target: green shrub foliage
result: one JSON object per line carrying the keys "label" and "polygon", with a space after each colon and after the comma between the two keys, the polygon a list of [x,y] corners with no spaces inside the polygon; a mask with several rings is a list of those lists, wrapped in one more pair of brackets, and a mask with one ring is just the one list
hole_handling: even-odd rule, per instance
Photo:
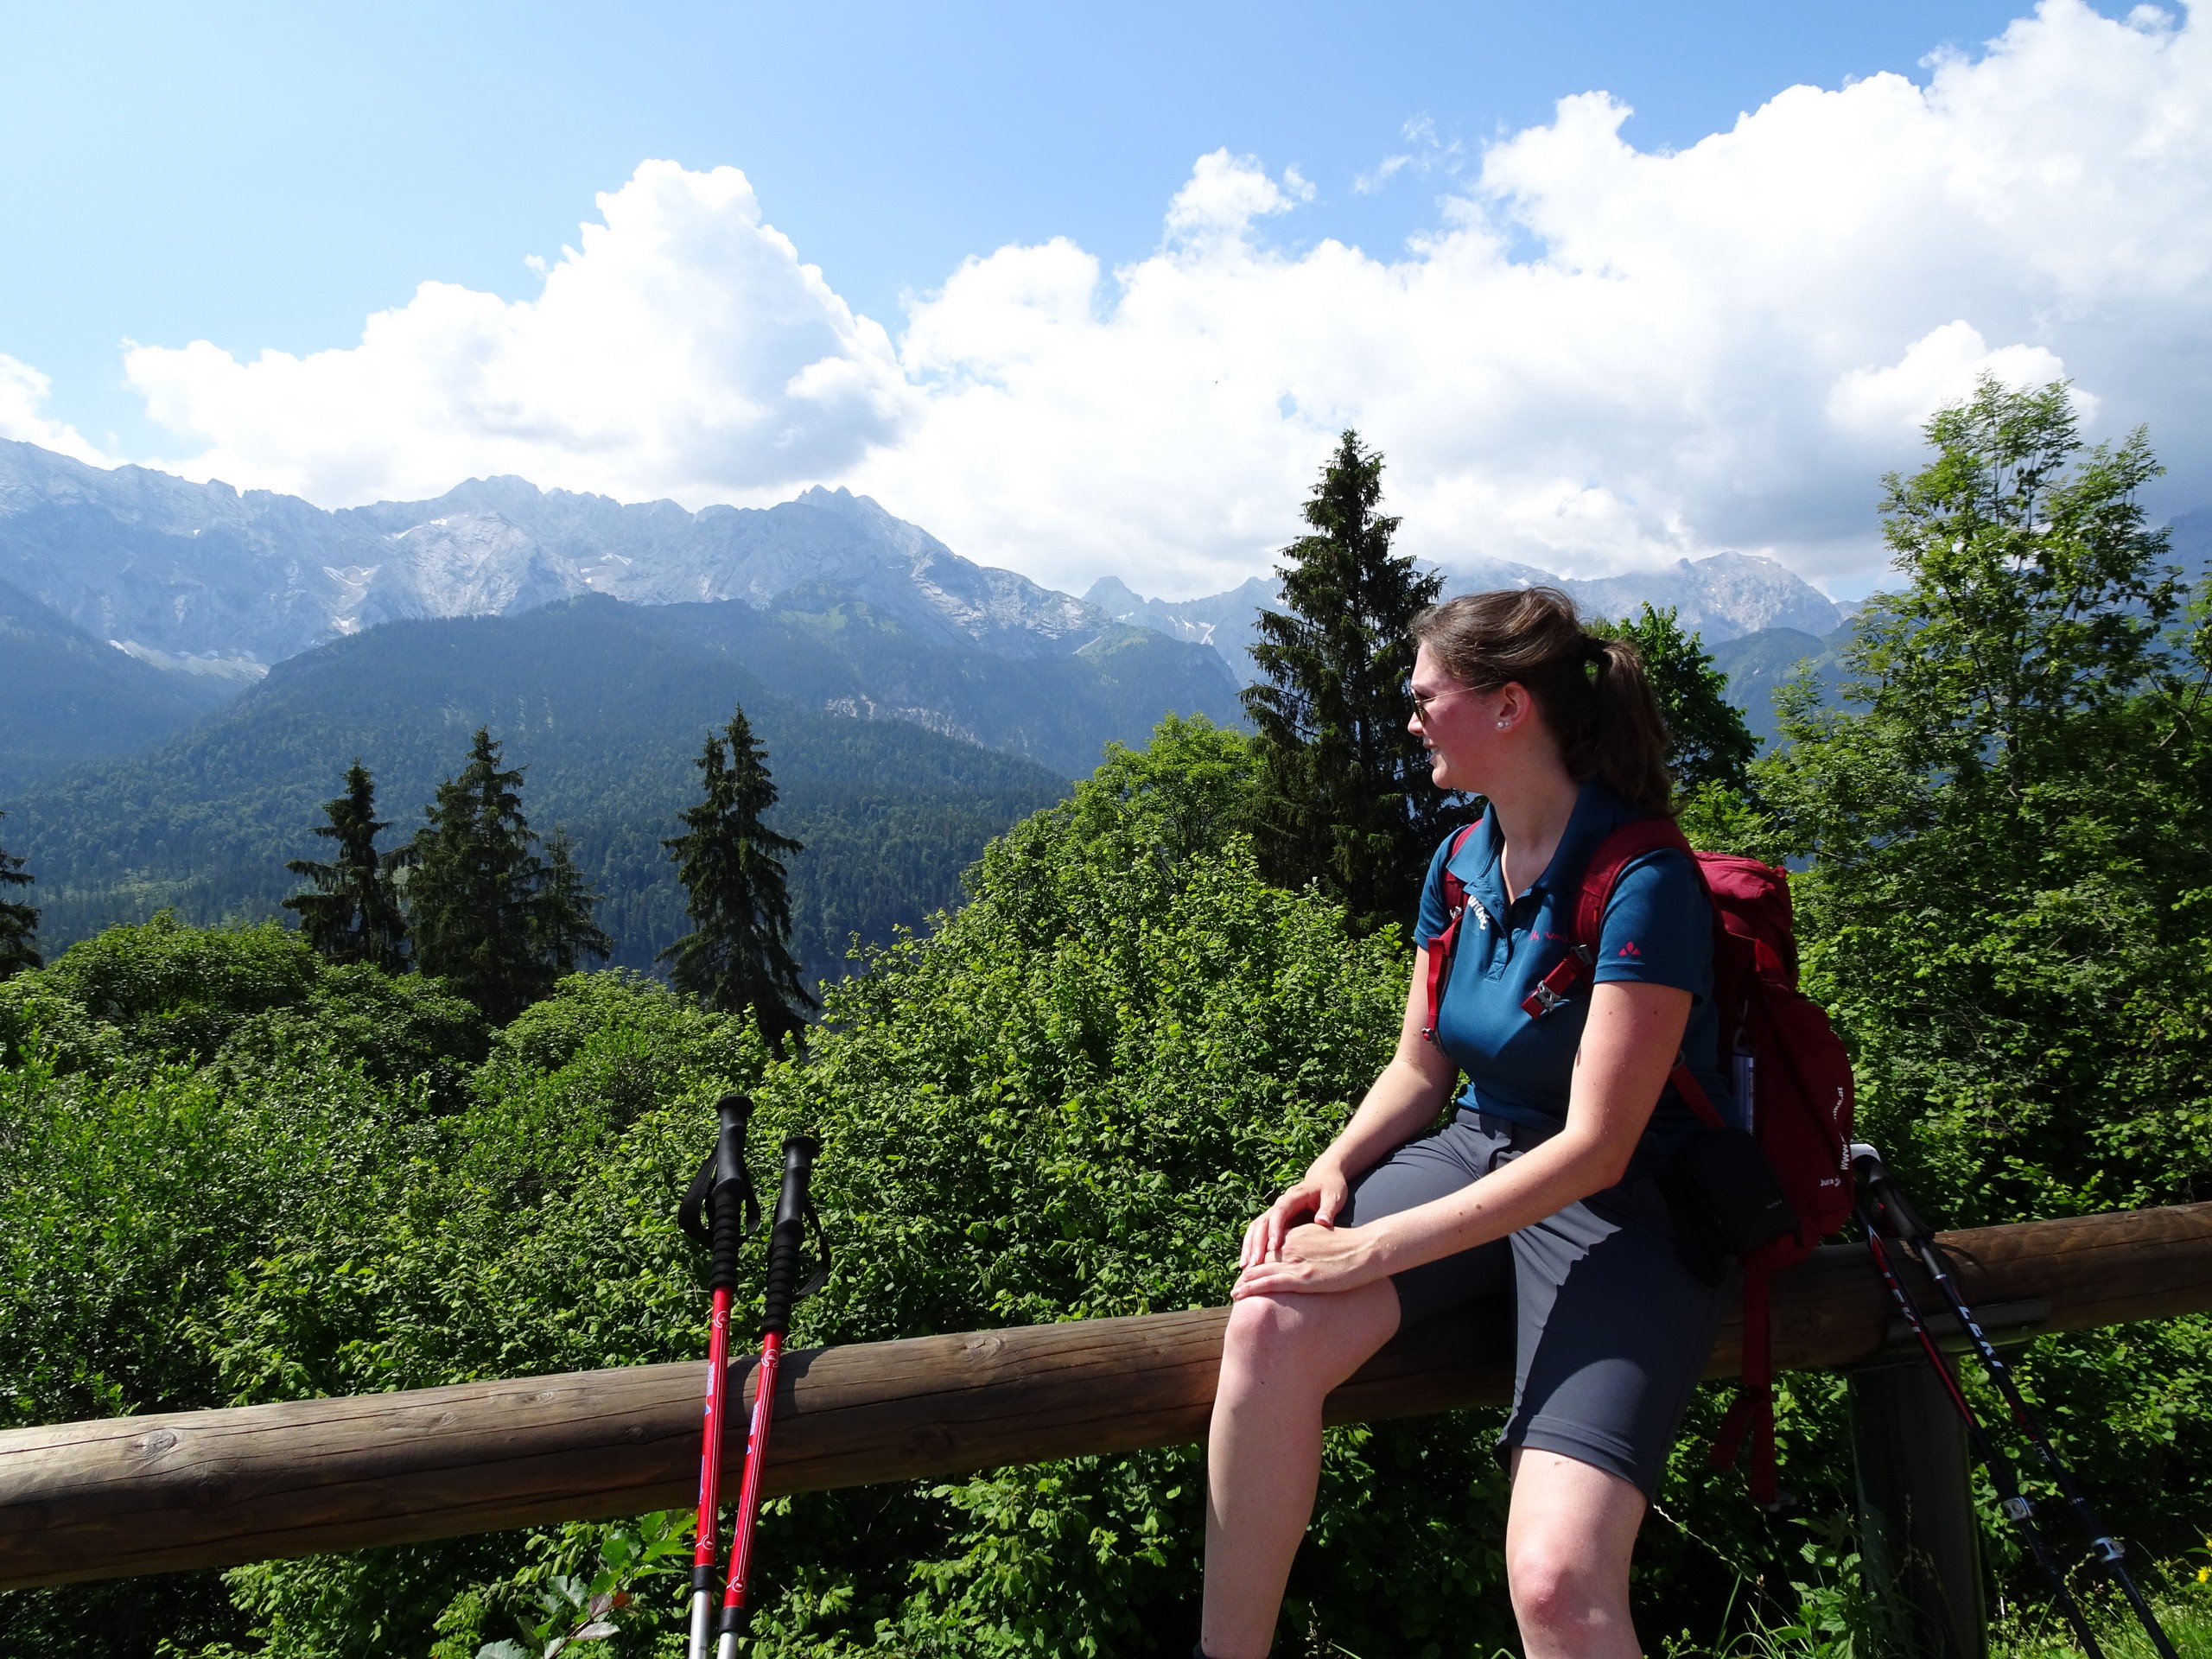
{"label": "green shrub foliage", "polygon": [[[331,963],[280,929],[113,928],[0,985],[0,1424],[14,1425],[696,1357],[704,1345],[703,1259],[673,1225],[677,1194],[711,1141],[721,1090],[754,1093],[756,1176],[791,1129],[823,1138],[817,1188],[840,1265],[798,1317],[798,1341],[849,1341],[1212,1305],[1227,1293],[1241,1224],[1335,1130],[1389,1049],[1405,991],[1407,944],[1393,927],[1358,931],[1329,899],[1263,882],[1243,836],[1265,789],[1250,743],[1199,721],[1169,721],[1142,753],[1115,747],[1090,780],[989,844],[962,909],[871,954],[826,1002],[806,1058],[777,1058],[752,1025],[625,973],[571,975],[499,1029],[442,982]],[[1709,780],[1689,817],[1700,836],[1796,859],[1806,976],[1854,1046],[1869,1129],[1944,1219],[1965,1224],[2205,1196],[2212,1057],[2206,982],[2207,782],[2196,700],[2207,659],[2133,499],[2152,462],[2140,440],[2082,454],[2062,395],[1987,389],[1934,424],[1937,463],[1891,489],[1891,533],[1910,585],[1872,608],[1853,654],[1854,701],[1825,711],[1797,695],[1785,751],[1753,766],[1749,792]],[[1202,1464],[1188,1447],[775,1502],[762,1528],[752,1655],[1116,1655],[1187,1650],[1198,1586]],[[687,1516],[679,1513],[150,1581],[0,1595],[0,1656],[504,1659],[601,1626],[579,1653],[677,1653]],[[1510,1641],[1493,1413],[1332,1430],[1313,1532],[1295,1567],[1279,1652],[1485,1656]],[[1703,1455],[1728,1389],[1702,1390],[1637,1554],[1639,1619],[1654,1650],[1722,1648],[1759,1625],[1827,1653],[1853,1638],[1854,1568],[1841,1379],[1800,1373],[1781,1380],[1781,1453],[1798,1517],[1770,1522]],[[2189,1319],[2038,1340],[2020,1368],[2094,1497],[2144,1557],[2179,1556],[2212,1520],[2212,1320]],[[2043,1599],[1982,1490],[1993,1559],[2015,1623]]]}

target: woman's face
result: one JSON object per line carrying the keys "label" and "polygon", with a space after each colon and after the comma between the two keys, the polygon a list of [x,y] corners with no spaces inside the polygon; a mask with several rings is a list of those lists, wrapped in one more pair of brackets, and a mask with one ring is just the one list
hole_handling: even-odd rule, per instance
{"label": "woman's face", "polygon": [[1452,677],[1424,644],[1419,648],[1410,687],[1414,707],[1408,728],[1430,750],[1433,781],[1440,789],[1466,793],[1488,794],[1484,779],[1495,775],[1501,762],[1510,764],[1510,754],[1523,734],[1519,730],[1534,711],[1525,690],[1516,683],[1489,691],[1471,690]]}

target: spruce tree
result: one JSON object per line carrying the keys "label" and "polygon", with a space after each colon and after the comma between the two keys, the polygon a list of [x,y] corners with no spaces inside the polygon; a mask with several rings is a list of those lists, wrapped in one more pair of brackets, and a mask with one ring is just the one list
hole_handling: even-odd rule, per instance
{"label": "spruce tree", "polygon": [[1426,748],[1408,729],[1406,686],[1415,654],[1406,632],[1414,616],[1437,600],[1442,578],[1418,573],[1411,559],[1390,551],[1399,518],[1379,514],[1382,458],[1347,429],[1302,511],[1312,531],[1282,550],[1279,567],[1285,610],[1262,612],[1252,655],[1263,677],[1243,694],[1262,768],[1262,804],[1253,824],[1263,868],[1273,881],[1295,887],[1313,881],[1345,905],[1357,927],[1411,920],[1426,865],[1446,827],[1448,798],[1431,783]]}
{"label": "spruce tree", "polygon": [[315,832],[337,842],[335,856],[329,863],[302,860],[288,861],[287,870],[309,881],[310,889],[284,899],[283,906],[297,912],[308,943],[327,960],[339,963],[367,963],[393,975],[404,970],[407,927],[392,872],[403,854],[378,854],[374,840],[390,824],[376,818],[372,776],[357,758],[345,776],[346,793],[324,804],[327,822]]}
{"label": "spruce tree", "polygon": [[762,1032],[781,1050],[785,1039],[803,1034],[805,1011],[815,1006],[788,947],[790,915],[784,859],[802,850],[801,843],[766,829],[761,817],[778,798],[762,750],[741,707],[721,734],[709,733],[697,765],[702,775],[703,798],[681,816],[686,833],[664,842],[687,892],[693,930],[661,953],[675,987],[726,1013],[750,1010]]}
{"label": "spruce tree", "polygon": [[425,973],[442,976],[495,1023],[504,1023],[550,991],[555,980],[585,955],[606,955],[612,944],[590,921],[594,900],[563,846],[556,866],[548,868],[521,809],[522,770],[501,767],[501,746],[480,728],[463,772],[443,783],[407,854],[411,870],[406,897],[417,966]]}
{"label": "spruce tree", "polygon": [[593,920],[596,899],[573,861],[569,841],[558,828],[547,845],[545,871],[534,912],[538,957],[555,978],[577,971],[586,958],[605,960],[613,950],[613,940]]}
{"label": "spruce tree", "polygon": [[[39,911],[29,905],[0,898],[0,982],[17,972],[41,967],[43,961],[32,944],[39,918]],[[0,849],[0,894],[12,887],[29,887],[34,880],[25,868],[23,860]]]}

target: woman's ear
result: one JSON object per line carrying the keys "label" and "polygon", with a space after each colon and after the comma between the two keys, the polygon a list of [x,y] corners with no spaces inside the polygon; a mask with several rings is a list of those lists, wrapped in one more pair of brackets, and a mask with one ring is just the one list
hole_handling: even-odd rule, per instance
{"label": "woman's ear", "polygon": [[1506,731],[1519,728],[1534,711],[1534,701],[1525,687],[1516,682],[1510,682],[1497,691],[1494,720],[1498,731]]}

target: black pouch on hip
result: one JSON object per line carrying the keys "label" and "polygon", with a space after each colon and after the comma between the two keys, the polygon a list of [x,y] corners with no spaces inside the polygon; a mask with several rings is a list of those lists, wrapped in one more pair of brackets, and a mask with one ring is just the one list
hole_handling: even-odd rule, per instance
{"label": "black pouch on hip", "polygon": [[1685,1264],[1702,1281],[1716,1284],[1726,1266],[1720,1258],[1743,1255],[1797,1230],[1797,1217],[1764,1155],[1750,1133],[1734,1127],[1700,1127],[1695,1136],[1672,1158],[1660,1179],[1677,1220]]}

